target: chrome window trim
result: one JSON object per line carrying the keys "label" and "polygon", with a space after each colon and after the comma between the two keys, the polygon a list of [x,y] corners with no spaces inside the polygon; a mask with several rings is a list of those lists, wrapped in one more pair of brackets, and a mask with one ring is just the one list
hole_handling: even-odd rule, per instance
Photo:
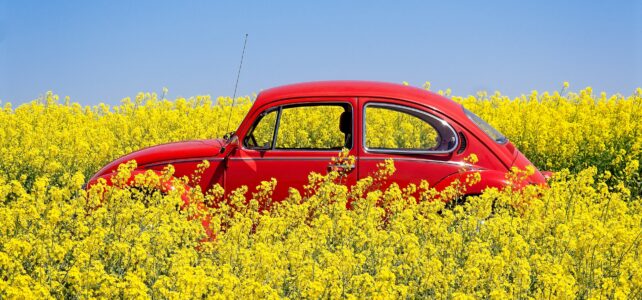
{"label": "chrome window trim", "polygon": [[[410,107],[394,104],[378,102],[368,102],[363,106],[362,117],[362,147],[366,152],[375,153],[409,154],[448,154],[454,152],[459,146],[460,141],[457,133],[451,125],[444,120],[424,111]],[[429,150],[414,150],[398,149],[376,148],[369,148],[366,144],[366,125],[367,119],[366,109],[369,107],[375,107],[386,108],[403,113],[407,113],[416,117],[418,117],[414,114],[426,116],[444,124],[452,133],[455,139],[455,144],[451,149],[439,151]],[[422,120],[434,128],[431,124],[422,119]]]}

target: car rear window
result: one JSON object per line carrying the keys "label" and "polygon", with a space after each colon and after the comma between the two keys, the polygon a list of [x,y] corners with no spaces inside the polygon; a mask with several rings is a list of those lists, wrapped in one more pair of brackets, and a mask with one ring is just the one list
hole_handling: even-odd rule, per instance
{"label": "car rear window", "polygon": [[456,133],[448,123],[432,115],[405,106],[377,103],[367,103],[364,109],[364,147],[367,151],[380,152],[424,153],[428,154],[447,153],[453,151],[458,146]]}
{"label": "car rear window", "polygon": [[509,140],[505,136],[496,129],[482,119],[478,116],[464,107],[462,106],[463,109],[468,118],[474,123],[492,139],[496,142],[502,144],[507,142]]}

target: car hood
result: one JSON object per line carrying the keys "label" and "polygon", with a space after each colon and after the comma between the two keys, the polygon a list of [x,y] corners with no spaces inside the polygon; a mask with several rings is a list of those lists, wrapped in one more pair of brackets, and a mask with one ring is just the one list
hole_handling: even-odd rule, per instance
{"label": "car hood", "polygon": [[180,160],[200,158],[206,159],[218,156],[222,147],[226,144],[224,139],[212,139],[210,140],[198,140],[186,141],[163,144],[142,149],[123,156],[109,163],[94,175],[89,181],[93,181],[99,177],[117,170],[118,166],[131,160],[135,160],[140,168],[152,164],[161,164],[165,163],[169,164]]}

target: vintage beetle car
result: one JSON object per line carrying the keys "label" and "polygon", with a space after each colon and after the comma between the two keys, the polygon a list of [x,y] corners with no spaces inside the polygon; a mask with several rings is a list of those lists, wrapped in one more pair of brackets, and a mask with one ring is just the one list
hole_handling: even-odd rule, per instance
{"label": "vintage beetle car", "polygon": [[[466,194],[478,194],[488,187],[501,188],[507,186],[506,173],[514,166],[522,169],[533,164],[495,129],[461,105],[442,96],[417,88],[389,83],[354,81],[328,81],[294,84],[265,90],[258,95],[251,109],[236,131],[226,139],[196,140],[164,144],[140,150],[124,156],[108,164],[91,178],[88,185],[92,185],[101,177],[109,182],[119,164],[135,159],[139,168],[134,174],[150,169],[159,172],[168,164],[175,166],[175,176],[190,175],[204,159],[211,163],[197,184],[205,191],[215,184],[220,184],[227,192],[246,184],[252,190],[264,180],[278,179],[274,199],[287,197],[289,187],[302,188],[307,182],[310,171],[324,173],[331,169],[343,169],[346,173],[346,184],[350,184],[374,172],[378,164],[389,158],[394,160],[396,171],[391,179],[402,186],[426,180],[437,189],[442,189],[458,178],[463,179],[470,172],[480,172],[482,181],[467,189]],[[332,164],[331,160],[344,147],[356,158],[354,165]],[[545,176],[537,170],[525,180],[525,184],[546,184]],[[477,154],[478,162],[471,164],[463,160],[472,153]],[[325,132],[315,139],[309,135],[317,131]],[[302,136],[296,136],[302,127],[306,127]],[[323,137],[327,140],[323,143],[314,143]],[[303,143],[296,142],[305,139]]]}

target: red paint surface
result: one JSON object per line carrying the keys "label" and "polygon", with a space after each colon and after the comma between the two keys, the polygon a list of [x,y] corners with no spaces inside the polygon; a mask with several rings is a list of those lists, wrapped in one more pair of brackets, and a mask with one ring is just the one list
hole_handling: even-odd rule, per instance
{"label": "red paint surface", "polygon": [[[433,186],[442,188],[455,179],[465,180],[463,168],[480,171],[483,180],[468,192],[476,195],[488,186],[501,188],[507,184],[504,174],[513,166],[524,168],[532,164],[511,143],[499,144],[489,137],[466,117],[460,105],[445,97],[420,89],[396,84],[358,81],[330,81],[295,84],[269,89],[259,94],[252,108],[235,133],[241,142],[261,112],[277,106],[301,103],[349,103],[353,110],[353,146],[349,153],[357,158],[356,168],[347,174],[347,184],[354,183],[357,179],[367,176],[376,170],[376,164],[388,158],[394,159],[397,171],[391,180],[402,186],[426,180]],[[336,157],[339,151],[273,150],[258,150],[246,149],[239,143],[235,146],[222,139],[171,143],[143,149],[124,156],[107,165],[90,179],[88,186],[94,184],[99,177],[109,178],[120,164],[133,159],[137,161],[139,169],[160,170],[168,164],[174,164],[176,176],[191,175],[202,160],[209,160],[211,165],[198,183],[204,191],[219,183],[227,192],[246,184],[252,193],[262,180],[278,179],[274,197],[276,201],[287,196],[290,187],[301,190],[308,181],[307,176],[310,172],[326,173],[332,157]],[[458,148],[448,154],[408,154],[372,153],[363,148],[362,115],[364,105],[370,102],[386,103],[409,107],[429,113],[447,122],[458,132],[465,136],[468,145],[462,151]],[[526,180],[531,184],[546,184],[544,176],[538,171]],[[478,156],[479,162],[473,165],[464,162],[464,158],[473,153]]]}

